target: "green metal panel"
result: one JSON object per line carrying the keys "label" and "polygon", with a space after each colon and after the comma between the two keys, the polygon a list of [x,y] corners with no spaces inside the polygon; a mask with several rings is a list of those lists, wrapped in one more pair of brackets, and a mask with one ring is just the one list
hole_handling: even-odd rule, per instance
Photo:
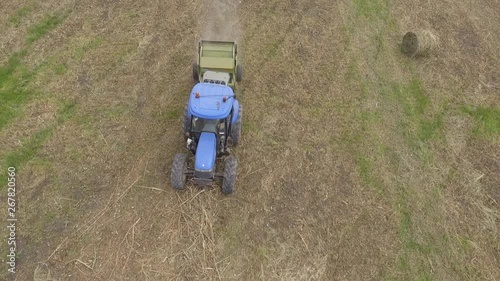
{"label": "green metal panel", "polygon": [[202,49],[206,51],[219,51],[231,53],[231,57],[232,55],[235,43],[231,42],[207,41],[202,41]]}
{"label": "green metal panel", "polygon": [[232,52],[228,52],[227,50],[211,50],[203,49],[202,53],[202,57],[214,57],[229,58],[233,58]]}
{"label": "green metal panel", "polygon": [[202,68],[215,69],[228,69],[232,70],[235,66],[235,62],[233,58],[212,57],[201,57],[200,60],[200,67]]}
{"label": "green metal panel", "polygon": [[233,55],[234,43],[218,42],[217,43],[213,42],[203,42],[202,45],[202,51],[201,56],[204,57],[218,57],[233,58]]}

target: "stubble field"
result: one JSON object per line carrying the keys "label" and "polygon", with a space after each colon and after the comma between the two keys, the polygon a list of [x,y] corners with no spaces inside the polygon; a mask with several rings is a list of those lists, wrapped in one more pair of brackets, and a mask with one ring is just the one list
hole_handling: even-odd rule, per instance
{"label": "stubble field", "polygon": [[[18,171],[17,280],[496,280],[500,278],[500,44],[500,4],[498,0],[465,1],[315,0],[226,1],[222,0],[162,1],[7,1],[0,4],[0,200],[6,202],[7,167],[14,166]],[[236,193],[223,196],[217,184],[205,190],[189,184],[186,191],[176,192],[170,187],[170,171],[173,154],[184,151],[181,117],[192,82],[190,71],[199,38],[237,40],[245,74],[236,94],[245,108],[241,146],[233,150],[239,161]],[[409,58],[402,55],[398,45],[406,31],[428,29],[439,37],[440,47],[427,58]],[[0,248],[4,266],[7,243]],[[7,206],[2,203],[1,214],[6,218]],[[10,277],[5,269],[1,279]]]}

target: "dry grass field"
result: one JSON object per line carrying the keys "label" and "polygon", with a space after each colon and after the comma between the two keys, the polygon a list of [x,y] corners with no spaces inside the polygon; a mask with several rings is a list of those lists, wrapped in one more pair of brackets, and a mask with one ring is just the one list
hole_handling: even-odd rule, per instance
{"label": "dry grass field", "polygon": [[[17,168],[17,280],[494,280],[500,280],[500,2],[496,0],[461,1],[327,0],[273,0],[265,1],[193,0],[189,1],[7,0],[0,3],[0,195],[2,217],[7,218],[7,166]],[[190,72],[199,38],[238,40],[241,60],[245,67],[244,81],[237,90],[245,111],[241,145],[233,151],[239,161],[236,193],[223,196],[218,185],[205,189],[189,184],[185,191],[175,192],[170,185],[170,171],[173,154],[184,151],[181,117],[193,81]],[[410,30],[431,30],[439,39],[440,47],[427,57],[407,58],[400,52],[401,37]],[[0,280],[12,277],[6,270],[7,243],[2,242]],[[2,226],[2,238],[9,234]]]}

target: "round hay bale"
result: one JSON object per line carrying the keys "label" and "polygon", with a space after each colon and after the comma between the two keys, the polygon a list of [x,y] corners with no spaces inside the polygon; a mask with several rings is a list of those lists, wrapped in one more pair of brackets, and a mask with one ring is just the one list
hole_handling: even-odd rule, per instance
{"label": "round hay bale", "polygon": [[402,49],[405,54],[412,57],[417,56],[425,56],[430,54],[433,50],[437,48],[438,44],[438,40],[437,36],[432,33],[433,32],[426,30],[418,32],[408,32],[404,35],[402,45]]}

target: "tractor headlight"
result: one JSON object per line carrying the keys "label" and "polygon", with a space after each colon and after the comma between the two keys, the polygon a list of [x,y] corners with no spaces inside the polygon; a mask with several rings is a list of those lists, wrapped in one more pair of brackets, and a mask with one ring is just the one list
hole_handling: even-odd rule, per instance
{"label": "tractor headlight", "polygon": [[190,147],[193,141],[192,139],[188,138],[186,142],[186,146],[189,150],[190,148]]}

